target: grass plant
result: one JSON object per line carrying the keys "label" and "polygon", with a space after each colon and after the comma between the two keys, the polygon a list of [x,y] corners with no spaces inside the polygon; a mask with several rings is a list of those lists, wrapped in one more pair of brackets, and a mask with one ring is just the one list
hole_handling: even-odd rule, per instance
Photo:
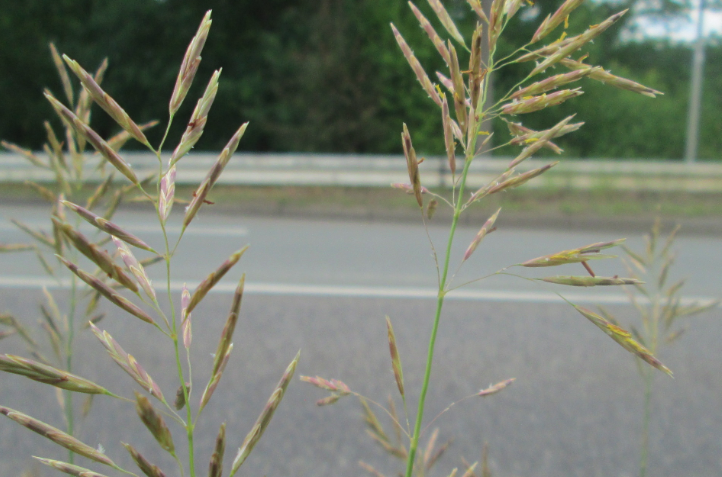
{"label": "grass plant", "polygon": [[[4,146],[21,154],[38,167],[55,171],[57,182],[55,191],[36,184],[28,184],[52,204],[52,235],[16,221],[16,225],[36,240],[36,244],[3,244],[2,251],[34,251],[48,273],[63,281],[58,268],[70,275],[69,311],[61,312],[53,295],[45,291],[46,303],[41,306],[42,323],[55,358],[46,358],[26,327],[15,316],[1,315],[2,337],[17,333],[30,345],[31,359],[14,355],[0,355],[0,370],[54,386],[64,392],[65,431],[22,412],[0,405],[0,413],[68,450],[67,461],[37,457],[38,462],[66,474],[90,477],[104,475],[74,463],[76,455],[122,474],[136,475],[136,471],[120,467],[101,449],[92,448],[74,434],[74,393],[92,397],[98,395],[117,400],[135,412],[161,448],[173,457],[179,469],[166,473],[148,460],[132,443],[122,443],[143,475],[154,477],[169,474],[196,477],[198,464],[194,444],[195,428],[220,381],[233,349],[233,336],[241,306],[246,275],[241,275],[212,363],[211,379],[205,384],[193,382],[190,354],[192,343],[192,312],[220,279],[238,263],[249,246],[239,249],[207,276],[192,292],[184,286],[178,305],[171,293],[171,268],[178,245],[240,142],[249,123],[242,124],[230,139],[202,182],[194,191],[183,214],[180,235],[173,241],[166,230],[175,198],[175,175],[181,161],[201,137],[218,88],[221,69],[214,72],[190,117],[185,132],[166,162],[161,155],[170,127],[193,82],[212,23],[210,10],[204,17],[185,54],[169,104],[169,118],[161,143],[154,147],[143,132],[154,123],[139,126],[100,85],[107,62],[92,76],[77,62],[51,48],[62,82],[67,105],[46,90],[45,96],[65,127],[62,141],[48,123],[47,160],[9,143]],[[171,400],[141,364],[129,352],[133,343],[121,344],[99,327],[101,315],[92,315],[102,297],[114,305],[113,319],[125,319],[140,332],[151,332],[172,343],[174,369],[179,384]],[[88,327],[113,359],[142,390],[130,393],[128,388],[112,391],[73,373],[73,345],[76,332]],[[132,193],[155,211],[164,241],[160,252],[125,227],[110,221],[124,195]],[[257,419],[242,443],[226,475],[235,475],[265,431],[293,375],[301,352],[291,361]],[[149,178],[141,179],[117,151],[128,140],[137,140],[157,157],[158,171]],[[86,187],[86,156],[83,152],[89,143],[97,153],[104,179],[83,205],[78,202]],[[90,127],[91,104],[98,104],[122,129],[122,133],[106,141]],[[222,476],[225,444],[225,424],[221,424],[213,454],[207,458],[210,477]],[[157,262],[165,263],[166,280],[159,293],[145,274],[145,266]],[[106,203],[104,211],[98,210],[101,199],[107,195],[116,177],[125,182]],[[176,446],[173,429],[180,429],[188,446]],[[79,230],[86,221],[95,233],[90,238]],[[81,82],[80,94],[76,96],[72,76]],[[84,315],[79,311],[80,301],[88,299]],[[47,248],[56,258],[46,259]]]}
{"label": "grass plant", "polygon": [[[689,328],[688,317],[701,314],[720,305],[720,299],[705,303],[691,302],[682,296],[686,279],[682,278],[670,283],[671,272],[676,259],[676,253],[673,248],[674,242],[680,227],[676,226],[663,238],[661,231],[661,221],[658,216],[650,231],[645,237],[646,246],[644,251],[635,251],[625,245],[627,268],[631,277],[646,281],[646,285],[638,283],[627,290],[630,302],[638,313],[640,326],[630,325],[630,330],[634,337],[655,355],[664,345],[670,345],[677,341]],[[639,373],[644,384],[643,413],[641,434],[639,476],[643,477],[647,475],[649,459],[649,443],[654,374],[650,368],[637,361]],[[599,307],[601,314],[611,322],[616,324],[620,321],[607,308]]]}
{"label": "grass plant", "polygon": [[[654,98],[660,92],[612,74],[600,67],[585,63],[584,47],[620,19],[627,11],[620,12],[576,35],[567,36],[568,17],[584,0],[566,0],[555,13],[544,19],[529,42],[506,57],[497,57],[497,47],[510,20],[525,6],[524,0],[494,0],[487,11],[479,0],[467,0],[479,21],[470,38],[464,38],[440,0],[427,1],[449,39],[445,41],[424,14],[410,1],[409,6],[448,67],[446,72],[436,72],[438,84],[434,84],[402,35],[392,23],[391,28],[401,50],[424,91],[438,108],[444,126],[438,140],[444,143],[453,184],[448,194],[434,192],[424,186],[418,166],[424,159],[417,156],[408,126],[403,123],[401,139],[410,181],[392,186],[413,196],[425,227],[438,207],[448,206],[452,212],[447,242],[439,248],[428,236],[437,271],[438,291],[435,314],[432,320],[425,368],[414,419],[410,419],[401,362],[391,321],[387,318],[388,340],[395,379],[403,408],[403,416],[399,417],[392,402],[388,409],[381,407],[394,423],[397,439],[389,439],[367,404],[370,400],[362,397],[369,433],[387,452],[405,461],[405,477],[422,476],[430,469],[432,450],[425,452],[419,450],[424,424],[425,401],[430,384],[436,340],[446,296],[463,285],[453,284],[456,273],[474,253],[487,235],[494,232],[501,209],[497,209],[483,224],[462,257],[452,257],[452,246],[462,213],[495,195],[516,188],[546,172],[558,163],[552,162],[536,169],[524,170],[523,162],[544,148],[561,153],[553,139],[575,131],[584,125],[570,116],[545,130],[537,131],[525,127],[516,117],[561,104],[583,94],[582,88],[573,84],[583,79],[596,81]],[[637,278],[601,277],[594,273],[590,264],[593,260],[617,258],[603,251],[622,245],[624,238],[560,251],[508,266],[472,282],[500,275],[509,275],[545,284],[588,287],[601,286],[643,285]],[[626,350],[651,366],[671,376],[672,372],[629,332],[594,311],[569,303],[581,314]],[[516,156],[495,180],[475,191],[468,191],[466,183],[470,165],[481,153],[504,147],[514,148]],[[490,84],[495,74],[506,66],[529,63],[528,75],[510,91],[492,97]],[[356,394],[344,383],[319,377],[301,377],[305,381],[332,393],[317,404],[332,404],[345,395]],[[532,277],[513,272],[513,268],[537,268],[581,264],[586,274]],[[510,132],[510,138],[491,148],[490,121],[505,120]],[[514,380],[508,378],[474,395],[487,396],[499,393]],[[473,476],[478,463],[466,465],[464,476]],[[379,471],[362,462],[362,467],[374,476],[383,476]],[[549,74],[550,69],[560,65],[568,72]],[[468,67],[460,61],[460,54],[468,55]],[[482,462],[482,475],[490,475]],[[538,42],[554,38],[542,47]],[[456,476],[459,470],[454,468],[449,475]],[[432,435],[428,449],[434,448]]]}

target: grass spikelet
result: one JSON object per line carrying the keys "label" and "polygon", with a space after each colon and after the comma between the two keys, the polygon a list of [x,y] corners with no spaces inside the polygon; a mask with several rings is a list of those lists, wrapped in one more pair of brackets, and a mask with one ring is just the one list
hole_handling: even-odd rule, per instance
{"label": "grass spikelet", "polygon": [[53,192],[49,189],[37,183],[27,180],[23,182],[27,186],[35,190],[42,198],[51,203],[57,202],[57,198]]}
{"label": "grass spikelet", "polygon": [[403,149],[407,164],[407,168],[411,184],[419,207],[423,207],[423,201],[418,166],[419,162],[412,144],[411,137],[405,122],[403,125],[403,131],[401,136]]}
{"label": "grass spikelet", "polygon": [[389,345],[393,371],[396,383],[400,394],[403,399],[405,399],[403,372],[400,358],[392,325],[389,317],[386,315],[386,320],[388,340]]}
{"label": "grass spikelet", "polygon": [[92,194],[88,199],[86,203],[85,208],[89,210],[92,210],[99,200],[103,198],[109,189],[112,182],[114,178],[114,173],[111,172],[97,187]]}
{"label": "grass spikelet", "polygon": [[54,98],[50,93],[46,92],[45,96],[62,119],[68,124],[73,127],[76,132],[84,137],[102,156],[135,185],[139,184],[138,178],[132,170],[129,164],[114,150],[93,130],[85,124],[71,111],[61,103]]}
{"label": "grass spikelet", "polygon": [[327,390],[336,393],[338,393],[343,396],[350,394],[351,392],[350,388],[346,384],[339,380],[333,379],[327,380],[323,378],[318,376],[314,377],[306,376],[301,376],[300,379],[302,382],[306,382],[315,386],[321,389]]}
{"label": "grass spikelet", "polygon": [[484,224],[479,231],[467,249],[462,260],[462,262],[466,261],[470,257],[487,234],[494,229],[493,228],[494,224],[502,208],[499,208]]}
{"label": "grass spikelet", "polygon": [[602,250],[614,247],[623,243],[627,239],[618,239],[618,240],[607,242],[601,242],[574,249],[566,250],[552,254],[539,257],[522,263],[521,266],[528,267],[540,267],[555,266],[572,263],[577,263],[595,259],[602,259],[617,258],[613,255],[607,255],[599,253]]}
{"label": "grass spikelet", "polygon": [[436,199],[432,199],[427,205],[426,212],[426,216],[428,220],[432,219],[436,211],[438,206],[438,202]]}
{"label": "grass spikelet", "polygon": [[316,401],[316,405],[320,407],[323,406],[330,405],[335,403],[343,396],[341,396],[337,394],[333,394],[323,398],[322,398]]}
{"label": "grass spikelet", "polygon": [[211,457],[208,476],[211,477],[221,477],[222,475],[224,451],[225,451],[225,439],[226,441],[225,432],[226,424],[222,423],[217,436],[214,451]]}
{"label": "grass spikelet", "polygon": [[514,382],[516,378],[511,378],[497,383],[479,391],[476,396],[484,397],[499,393],[501,391],[510,385]]}
{"label": "grass spikelet", "polygon": [[287,368],[253,427],[244,440],[233,462],[229,477],[233,477],[260,439],[271,420],[275,411],[283,398],[286,389],[295,371],[300,355],[300,350]]}
{"label": "grass spikelet", "polygon": [[503,24],[504,5],[507,0],[493,0],[490,9],[490,15],[488,27],[489,29],[489,51],[495,51],[496,43],[502,30]]}
{"label": "grass spikelet", "polygon": [[423,462],[426,469],[430,469],[429,463],[433,454],[434,448],[438,439],[439,432],[439,428],[434,428],[431,435],[428,440],[426,448],[423,455]]}
{"label": "grass spikelet", "polygon": [[475,475],[474,471],[478,464],[478,462],[474,462],[474,463],[470,465],[462,476],[463,477],[474,477]]}
{"label": "grass spikelet", "polygon": [[186,394],[190,395],[191,387],[191,383],[187,382],[183,386],[179,386],[176,392],[174,403],[174,407],[177,411],[183,409],[187,403],[185,398]]}
{"label": "grass spikelet", "polygon": [[136,410],[141,420],[145,425],[162,448],[172,455],[175,455],[175,449],[171,434],[161,415],[153,408],[149,400],[144,396],[135,391],[136,403]]}
{"label": "grass spikelet", "polygon": [[450,439],[440,446],[434,450],[432,445],[431,448],[432,452],[429,455],[427,461],[425,456],[424,465],[427,470],[430,470],[446,451],[453,441],[453,439]]}
{"label": "grass spikelet", "polygon": [[186,96],[194,78],[201,60],[201,53],[208,36],[209,31],[212,23],[211,16],[211,10],[208,10],[201,22],[196,34],[191,41],[184,56],[174,88],[169,104],[169,112],[172,117],[176,113]]}
{"label": "grass spikelet", "polygon": [[488,443],[485,442],[482,449],[482,471],[481,477],[493,477],[488,463]]}
{"label": "grass spikelet", "polygon": [[364,419],[370,431],[377,436],[382,440],[389,442],[389,438],[388,437],[375,414],[368,405],[365,399],[360,398],[364,413]]}
{"label": "grass spikelet", "polygon": [[[193,310],[213,287],[217,284],[226,273],[238,262],[249,246],[248,245],[235,252],[214,271],[209,274],[197,287],[192,294],[185,313],[190,314]],[[244,279],[243,277],[236,290],[236,294],[234,297],[234,307],[237,299],[240,307],[239,286],[241,297],[242,295]]]}
{"label": "grass spikelet", "polygon": [[61,143],[59,141],[51,125],[48,121],[44,121],[44,125],[47,134],[48,142],[53,153],[63,167],[63,168],[67,170],[67,163],[65,159]]}
{"label": "grass spikelet", "polygon": [[[614,75],[600,67],[596,67],[589,73],[589,78],[617,88],[630,91],[649,97],[654,98],[658,95],[663,95],[664,93],[625,78]],[[560,63],[566,67],[576,70],[590,67],[582,62],[568,58],[564,58]]]}
{"label": "grass spikelet", "polygon": [[183,222],[184,229],[189,225],[206,199],[207,195],[215,184],[233,154],[236,150],[240,141],[249,123],[246,122],[239,128],[226,145],[205,178],[195,192],[192,201],[187,207]]}
{"label": "grass spikelet", "polygon": [[31,244],[13,243],[15,244],[0,244],[0,253],[10,252],[14,252],[31,251],[36,250],[35,246]]}
{"label": "grass spikelet", "polygon": [[503,114],[512,115],[532,113],[546,108],[560,104],[572,98],[582,95],[581,87],[574,89],[566,89],[548,94],[544,94],[514,101],[503,106],[501,110]]}
{"label": "grass spikelet", "polygon": [[105,475],[97,473],[88,469],[68,463],[55,460],[37,457],[34,456],[35,459],[43,464],[61,472],[78,477],[106,477]]}
{"label": "grass spikelet", "polygon": [[[519,123],[514,123],[502,118],[507,124],[512,135],[517,136],[509,142],[513,145],[526,145],[538,140],[548,131],[536,131],[526,127]],[[560,137],[577,130],[583,126],[585,122],[580,122],[578,123],[568,124],[561,128],[552,139]],[[543,147],[548,148],[558,154],[560,154],[563,150],[551,141],[546,141]]]}
{"label": "grass spikelet", "polygon": [[214,357],[214,361],[210,380],[203,394],[201,401],[201,407],[202,409],[210,398],[210,394],[209,389],[212,383],[217,384],[222,373],[222,369],[225,365],[224,363],[227,359],[232,343],[233,334],[236,326],[240,311],[245,281],[245,273],[241,278],[237,286],[230,311],[225,325],[222,331],[220,339]]}
{"label": "grass spikelet", "polygon": [[131,456],[131,457],[142,472],[148,477],[165,477],[165,475],[157,466],[152,464],[143,456],[131,445],[126,443],[122,443]]}
{"label": "grass spikelet", "polygon": [[191,315],[188,311],[188,306],[190,302],[191,295],[185,283],[183,284],[181,295],[181,325],[182,329],[184,346],[188,349],[190,348],[192,340],[192,334]]}
{"label": "grass spikelet", "polygon": [[99,463],[117,468],[113,461],[103,453],[85,444],[76,438],[56,428],[23,413],[0,405],[0,414],[3,414],[23,426],[47,438],[57,444],[75,453]]}
{"label": "grass spikelet", "polygon": [[62,83],[63,89],[69,104],[74,104],[74,93],[71,81],[61,57],[58,52],[58,51],[53,42],[49,42],[49,46],[52,58]]}
{"label": "grass spikelet", "polygon": [[550,33],[563,22],[567,19],[570,13],[583,3],[584,0],[566,0],[557,10],[554,14],[547,17],[541,24],[531,39],[531,43],[537,42]]}
{"label": "grass spikelet", "polygon": [[21,230],[35,239],[39,242],[51,248],[55,248],[55,243],[53,239],[49,237],[46,233],[41,231],[37,231],[31,228],[26,224],[16,219],[11,219],[11,222]]}
{"label": "grass spikelet", "polygon": [[480,0],[466,0],[479,18],[479,19],[488,24],[489,20],[487,16],[482,7]]}
{"label": "grass spikelet", "polygon": [[108,202],[107,206],[103,215],[103,219],[110,220],[117,210],[122,200],[124,191],[120,190],[117,190]]}
{"label": "grass spikelet", "polygon": [[631,333],[613,324],[599,315],[589,310],[579,306],[574,305],[572,306],[595,325],[601,329],[622,347],[639,358],[646,362],[651,366],[665,373],[671,377],[673,377],[672,371],[654,357],[650,351],[632,338]]}
{"label": "grass spikelet", "polygon": [[44,331],[46,332],[54,354],[58,362],[62,362],[62,354],[61,350],[62,346],[62,342],[60,337],[58,333],[51,327],[47,323],[43,322],[41,325]]}
{"label": "grass spikelet", "polygon": [[74,264],[61,257],[58,257],[59,260],[82,280],[93,288],[101,295],[120,308],[135,316],[145,322],[155,325],[155,321],[145,312],[127,299],[97,278],[81,270]]}
{"label": "grass spikelet", "polygon": [[358,464],[361,468],[375,477],[385,477],[384,475],[369,464],[365,462],[360,460]]}
{"label": "grass spikelet", "polygon": [[408,455],[406,449],[402,446],[398,446],[394,445],[389,441],[384,439],[370,429],[365,429],[370,438],[382,447],[385,451],[391,455],[400,459],[406,459]]}
{"label": "grass spikelet", "polygon": [[524,4],[525,0],[508,0],[505,4],[505,14],[508,19],[512,18]]}
{"label": "grass spikelet", "polygon": [[590,287],[597,286],[608,286],[631,285],[643,284],[645,282],[631,278],[606,277],[594,276],[555,276],[551,277],[545,277],[539,280],[549,283],[572,286]]}
{"label": "grass spikelet", "polygon": [[79,65],[77,61],[73,60],[66,55],[62,56],[68,66],[78,78],[90,96],[111,118],[134,138],[139,142],[152,149],[152,147],[144,134],[137,124],[132,120],[122,107],[109,95],[102,89],[92,76]]}
{"label": "grass spikelet", "polygon": [[121,258],[136,279],[140,286],[151,300],[155,302],[157,301],[155,290],[153,289],[152,284],[146,273],[144,268],[132,253],[128,246],[123,242],[119,240],[114,236],[111,236],[113,241],[117,248]]}
{"label": "grass spikelet", "polygon": [[447,65],[449,64],[449,53],[443,41],[439,36],[429,21],[413,3],[409,1],[408,4],[422,27]]}
{"label": "grass spikelet", "polygon": [[431,81],[418,60],[414,55],[412,51],[392,22],[391,27],[396,40],[405,57],[423,88],[432,100],[439,106],[441,106],[441,100]]}
{"label": "grass spikelet", "polygon": [[591,74],[594,68],[590,67],[586,67],[567,73],[555,75],[538,82],[534,83],[515,92],[509,97],[512,99],[517,99],[529,96],[541,94],[551,90],[557,89],[558,87],[569,83],[578,81]]}
{"label": "grass spikelet", "polygon": [[[462,136],[459,140],[463,140],[463,136],[467,134],[468,129],[467,124],[468,116],[466,107],[467,105],[467,100],[465,91],[463,78],[460,67],[456,50],[452,43],[449,41],[448,46],[450,57],[449,71],[451,76],[455,114]],[[467,106],[471,107],[470,101]]]}
{"label": "grass spikelet", "polygon": [[[415,193],[412,185],[409,183],[391,183],[390,185],[391,187],[396,189],[401,190],[410,195]],[[421,188],[421,192],[422,194],[426,194],[429,192],[428,189],[422,186]]]}
{"label": "grass spikelet", "polygon": [[483,30],[481,25],[477,25],[472,37],[472,48],[469,63],[469,86],[471,105],[471,109],[476,112],[478,109],[478,103],[481,93],[481,84],[486,72],[482,72],[482,36]]}
{"label": "grass spikelet", "polygon": [[201,397],[199,407],[199,412],[203,410],[212,396],[221,378],[225,368],[229,360],[233,347],[232,342],[228,347],[226,352],[221,359],[217,370],[211,377]]}
{"label": "grass spikelet", "polygon": [[4,314],[0,314],[0,324],[10,327],[16,331],[27,344],[29,344],[32,349],[37,349],[38,345],[33,339],[29,333],[15,317],[9,314],[2,313]]}
{"label": "grass spikelet", "polygon": [[454,176],[456,172],[456,162],[455,151],[456,145],[454,141],[450,115],[448,103],[445,95],[441,94],[442,102],[442,118],[444,131],[445,147],[448,159],[449,167]]}
{"label": "grass spikelet", "polygon": [[56,156],[50,149],[46,143],[43,147],[43,149],[47,156],[48,156],[51,168],[55,174],[55,180],[58,184],[58,188],[65,193],[69,194],[71,191],[70,186],[66,172],[62,166],[62,165]]}
{"label": "grass spikelet", "polygon": [[613,15],[601,23],[591,27],[583,33],[572,39],[567,43],[562,46],[558,46],[556,51],[547,57],[533,69],[529,76],[533,76],[543,71],[549,67],[559,62],[598,36],[620,19],[628,10],[625,10]]}
{"label": "grass spikelet", "polygon": [[106,331],[102,331],[90,322],[90,327],[93,333],[106,349],[113,360],[144,389],[161,402],[165,402],[165,399],[160,388],[137,361],[130,355],[126,353],[116,340]]}
{"label": "grass spikelet", "polygon": [[[75,110],[76,115],[85,123],[89,125],[91,111],[92,99],[87,88],[83,88],[79,96]],[[101,84],[104,78],[105,73],[108,67],[108,58],[106,57],[102,61],[93,77],[93,79],[97,85]]]}
{"label": "grass spikelet", "polygon": [[52,167],[47,164],[35,155],[29,150],[20,147],[12,143],[2,140],[0,143],[4,148],[8,150],[16,153],[22,156],[35,166],[44,169],[49,169]]}
{"label": "grass spikelet", "polygon": [[[503,181],[496,184],[483,191],[483,194],[475,195],[474,200],[476,200],[486,195],[490,195],[496,193],[509,189],[515,188],[520,186],[540,175],[544,173],[559,163],[560,162],[556,161],[536,169],[531,170],[513,177],[508,178]],[[513,173],[514,169],[509,169],[509,174]]]}
{"label": "grass spikelet", "polygon": [[506,181],[515,171],[511,169],[504,172],[497,177],[486,185],[482,187],[473,193],[470,198],[465,205],[465,207],[470,205],[471,203],[488,195],[489,195],[489,191],[506,182]]}
{"label": "grass spikelet", "polygon": [[431,6],[440,21],[449,34],[461,45],[466,45],[463,37],[440,0],[428,0],[429,5]]}
{"label": "grass spikelet", "polygon": [[110,277],[125,287],[134,292],[138,292],[138,287],[132,280],[113,260],[105,251],[101,250],[81,233],[75,229],[69,224],[60,222],[57,218],[52,217],[53,222],[71,242],[78,251],[79,251],[106,273]]}
{"label": "grass spikelet", "polygon": [[158,201],[158,210],[162,220],[165,223],[171,211],[173,205],[175,190],[176,167],[172,166],[161,179],[159,200]]}
{"label": "grass spikelet", "polygon": [[117,225],[81,206],[63,199],[61,203],[72,210],[87,222],[100,230],[113,236],[129,244],[141,249],[157,254],[156,251],[142,240],[129,232],[126,231]]}
{"label": "grass spikelet", "polygon": [[89,394],[103,394],[110,395],[111,393],[104,388],[86,379],[59,369],[18,356],[5,354],[7,355],[0,355],[0,371],[25,376],[32,380],[74,392]]}
{"label": "grass spikelet", "polygon": [[509,163],[507,169],[511,169],[515,167],[538,152],[542,148],[552,139],[560,135],[561,132],[564,128],[574,116],[569,116],[558,123],[552,128],[545,131],[541,131],[539,137],[533,141],[529,146],[525,147],[515,159]]}
{"label": "grass spikelet", "polygon": [[215,98],[218,88],[218,82],[221,70],[216,70],[210,80],[203,95],[198,101],[185,131],[178,145],[172,154],[169,160],[169,167],[173,167],[177,162],[191,150],[203,134],[204,129],[209,111]]}

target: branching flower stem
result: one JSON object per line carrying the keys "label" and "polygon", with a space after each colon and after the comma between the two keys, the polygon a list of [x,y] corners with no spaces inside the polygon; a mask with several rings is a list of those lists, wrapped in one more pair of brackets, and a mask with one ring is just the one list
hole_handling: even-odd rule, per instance
{"label": "branching flower stem", "polygon": [[[477,134],[473,134],[470,146],[466,152],[466,159],[459,186],[459,191],[454,210],[452,222],[449,234],[439,288],[435,316],[428,347],[426,367],[418,407],[416,418],[407,461],[406,477],[412,477],[415,458],[421,431],[424,411],[425,400],[430,379],[436,338],[445,296],[448,291],[446,287],[452,246],[462,207],[462,200],[470,165],[475,154]],[[479,104],[483,104],[485,98],[481,98]],[[480,119],[477,124],[482,124]]]}

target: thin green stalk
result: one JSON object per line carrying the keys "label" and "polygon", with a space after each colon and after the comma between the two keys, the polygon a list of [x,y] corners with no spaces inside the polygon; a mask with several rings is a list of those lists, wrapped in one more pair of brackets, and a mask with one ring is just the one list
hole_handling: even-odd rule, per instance
{"label": "thin green stalk", "polygon": [[[164,236],[166,252],[166,270],[167,278],[166,282],[167,288],[167,292],[171,309],[172,329],[172,334],[177,370],[181,389],[183,390],[186,403],[187,416],[185,425],[188,443],[188,449],[189,469],[190,477],[195,477],[194,452],[194,425],[192,417],[188,391],[185,385],[185,380],[180,355],[176,315],[172,299],[170,279],[171,275],[170,269],[171,265],[171,254],[167,234],[164,227],[162,227]],[[182,476],[183,474],[183,467],[180,466]]]}
{"label": "thin green stalk", "polygon": [[653,380],[651,369],[646,369],[644,378],[645,382],[644,407],[641,448],[640,465],[640,477],[646,477],[647,473],[649,446],[649,429],[651,414],[651,412],[652,378]]}
{"label": "thin green stalk", "polygon": [[436,311],[428,348],[426,368],[419,401],[413,436],[410,443],[410,447],[407,462],[406,477],[411,477],[412,475],[417,448],[420,435],[423,418],[426,394],[427,394],[430,378],[436,339],[442,309],[446,292],[446,282],[448,274],[451,251],[454,237],[461,211],[462,200],[468,171],[473,157],[476,141],[474,137],[470,149],[471,152],[467,151],[467,156],[460,185],[458,199],[455,208],[449,235],[441,280],[440,279]]}

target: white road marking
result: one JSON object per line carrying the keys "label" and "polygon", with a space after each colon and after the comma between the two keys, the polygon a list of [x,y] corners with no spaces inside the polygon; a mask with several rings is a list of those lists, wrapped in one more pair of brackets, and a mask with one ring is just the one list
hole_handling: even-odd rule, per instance
{"label": "white road marking", "polygon": [[[345,285],[309,285],[278,283],[246,282],[244,292],[250,294],[280,296],[343,297],[406,299],[436,299],[437,289],[418,287],[380,287]],[[495,302],[552,303],[564,303],[560,297],[550,292],[483,290],[454,290],[447,295],[447,299]],[[15,289],[33,289],[45,287],[52,289],[66,289],[71,286],[68,278],[58,281],[47,277],[19,276],[0,276],[0,288]],[[629,305],[628,297],[624,294],[607,294],[603,295],[579,292],[563,293],[568,300],[577,303],[584,303]],[[215,293],[234,293],[237,283],[222,281],[211,290]],[[695,303],[707,303],[713,301],[712,297],[697,296],[682,299],[682,305],[689,305]],[[178,293],[181,289],[184,283],[180,281],[171,281],[171,290]],[[188,288],[192,291],[199,282],[187,282]],[[165,290],[165,286],[156,281],[154,287],[159,290]]]}

